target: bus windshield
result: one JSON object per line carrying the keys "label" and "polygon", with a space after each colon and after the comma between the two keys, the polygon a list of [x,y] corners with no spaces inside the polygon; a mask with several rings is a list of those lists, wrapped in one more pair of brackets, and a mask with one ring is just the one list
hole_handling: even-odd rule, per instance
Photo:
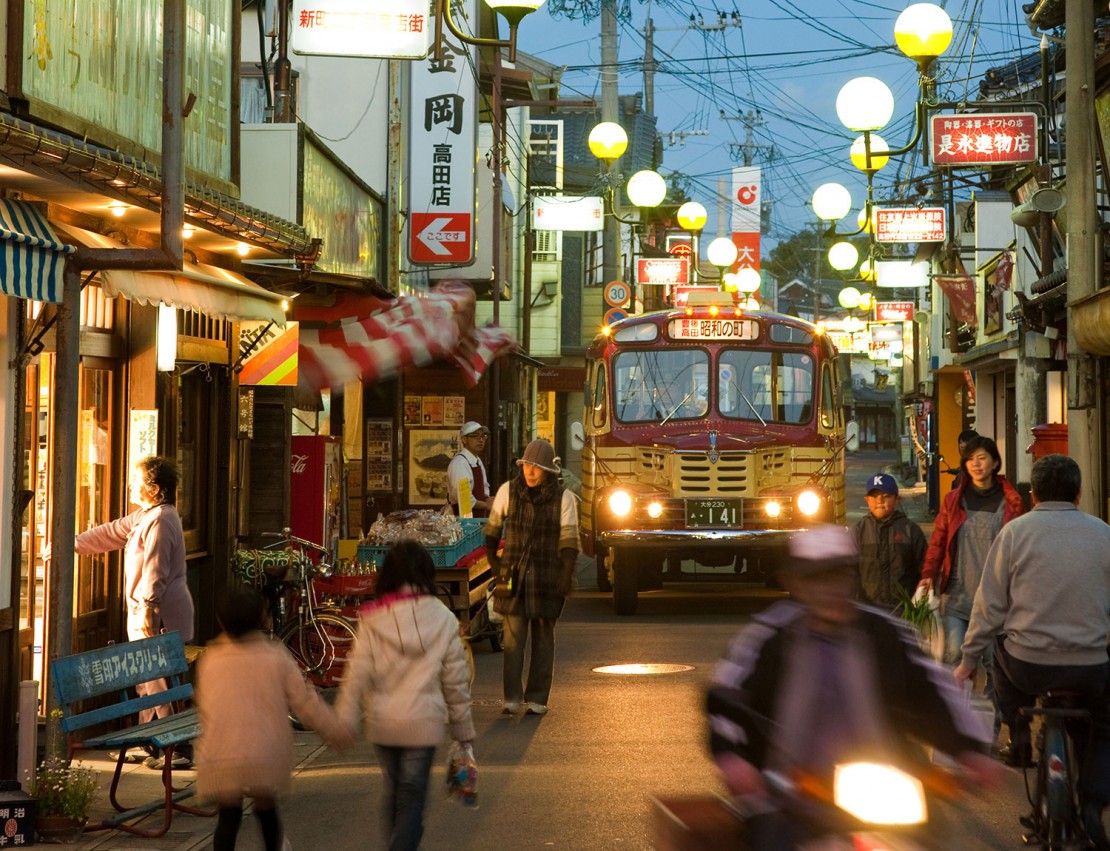
{"label": "bus windshield", "polygon": [[807,422],[812,417],[814,392],[813,358],[807,353],[742,349],[728,349],[721,352],[719,357],[717,406],[721,415],[729,418],[758,420],[765,424],[769,422],[799,424]]}
{"label": "bus windshield", "polygon": [[675,349],[660,351],[637,350],[618,353],[613,362],[613,399],[615,416],[619,421],[627,423],[650,422],[695,418],[704,415],[708,409],[709,355],[704,349]]}

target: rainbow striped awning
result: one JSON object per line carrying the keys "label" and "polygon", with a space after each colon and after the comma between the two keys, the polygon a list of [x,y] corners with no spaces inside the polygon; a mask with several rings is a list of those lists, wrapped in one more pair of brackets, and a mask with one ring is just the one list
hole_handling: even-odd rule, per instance
{"label": "rainbow striped awning", "polygon": [[76,249],[61,242],[48,223],[44,212],[31,203],[0,198],[0,291],[11,296],[38,301],[59,303],[62,299],[63,272],[66,255],[73,253]]}

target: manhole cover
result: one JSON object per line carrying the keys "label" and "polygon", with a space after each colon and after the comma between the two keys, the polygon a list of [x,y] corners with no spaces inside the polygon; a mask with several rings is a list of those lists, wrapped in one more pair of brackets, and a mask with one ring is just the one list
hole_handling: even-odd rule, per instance
{"label": "manhole cover", "polygon": [[593,669],[594,672],[606,674],[647,675],[678,673],[695,670],[693,666],[676,664],[646,663],[625,664],[604,666]]}

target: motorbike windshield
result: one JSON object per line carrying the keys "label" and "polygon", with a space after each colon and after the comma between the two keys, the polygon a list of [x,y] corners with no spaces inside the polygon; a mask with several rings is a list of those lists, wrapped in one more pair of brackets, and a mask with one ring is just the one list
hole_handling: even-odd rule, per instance
{"label": "motorbike windshield", "polygon": [[703,417],[709,410],[709,356],[703,349],[670,349],[666,351],[628,351],[619,353],[613,360],[613,395],[614,414],[618,421],[626,423],[655,422]]}
{"label": "motorbike windshield", "polygon": [[721,415],[731,418],[769,423],[801,424],[809,422],[813,416],[815,391],[813,358],[806,353],[744,349],[731,349],[721,352],[718,363],[717,407]]}

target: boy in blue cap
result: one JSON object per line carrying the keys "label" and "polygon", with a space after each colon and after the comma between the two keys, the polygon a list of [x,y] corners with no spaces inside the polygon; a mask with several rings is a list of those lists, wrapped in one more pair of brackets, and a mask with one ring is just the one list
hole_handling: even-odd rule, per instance
{"label": "boy in blue cap", "polygon": [[860,600],[889,612],[893,612],[900,602],[897,587],[902,587],[911,597],[919,582],[928,542],[919,526],[908,518],[901,509],[898,485],[892,476],[880,473],[870,477],[867,482],[866,501],[870,513],[857,522],[852,530],[860,555]]}

